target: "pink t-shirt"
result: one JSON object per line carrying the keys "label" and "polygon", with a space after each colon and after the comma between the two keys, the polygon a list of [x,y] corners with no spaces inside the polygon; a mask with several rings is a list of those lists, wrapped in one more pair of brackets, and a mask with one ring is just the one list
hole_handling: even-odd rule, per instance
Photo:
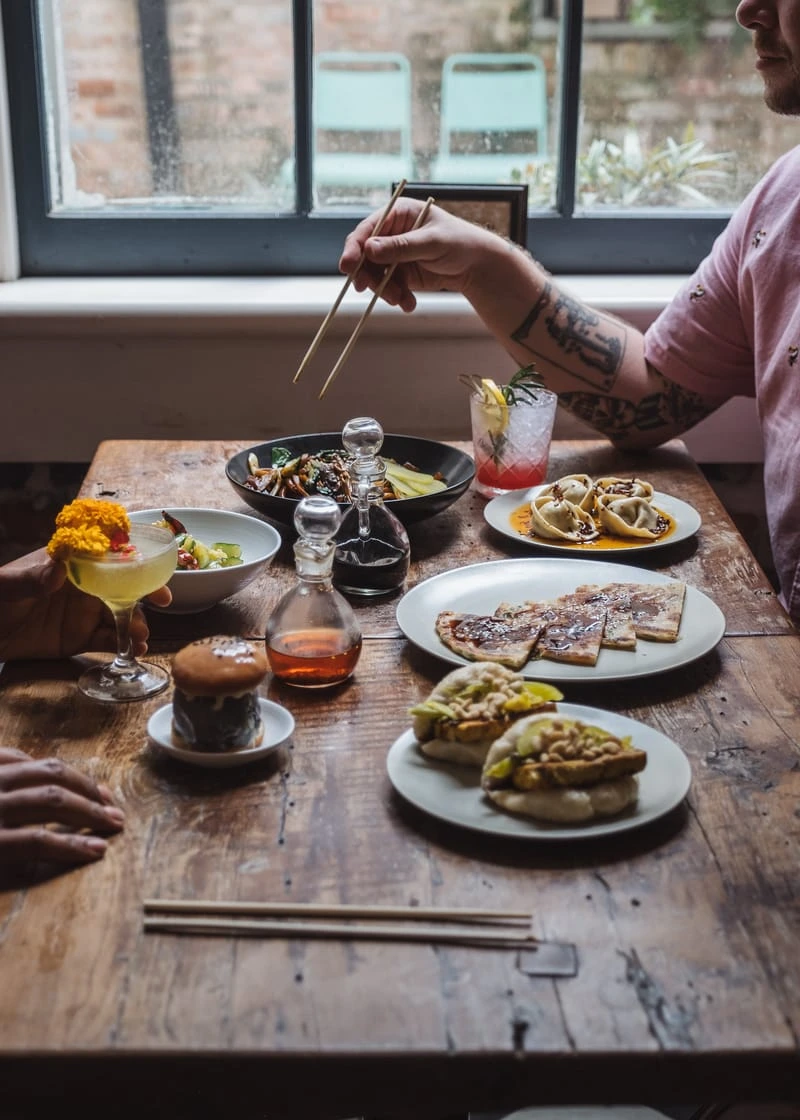
{"label": "pink t-shirt", "polygon": [[645,334],[646,358],[667,378],[719,403],[735,395],[755,396],[763,436],[766,505],[772,550],[781,585],[781,600],[795,622],[800,624],[800,458],[800,258],[800,146],[781,157],[740,206],[699,269]]}

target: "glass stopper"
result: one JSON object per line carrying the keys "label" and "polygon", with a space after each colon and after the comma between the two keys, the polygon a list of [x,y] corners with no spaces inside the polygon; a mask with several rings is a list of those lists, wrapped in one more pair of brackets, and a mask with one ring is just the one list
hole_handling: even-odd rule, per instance
{"label": "glass stopper", "polygon": [[331,498],[319,495],[307,497],[300,500],[294,514],[294,525],[299,537],[311,544],[326,549],[338,530],[342,517],[338,504]]}

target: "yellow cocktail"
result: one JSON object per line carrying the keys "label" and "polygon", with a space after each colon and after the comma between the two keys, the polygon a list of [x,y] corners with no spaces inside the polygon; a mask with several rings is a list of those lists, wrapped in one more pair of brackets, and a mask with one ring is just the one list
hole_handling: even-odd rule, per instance
{"label": "yellow cocktail", "polygon": [[167,582],[175,570],[177,553],[174,533],[155,526],[132,525],[130,532],[130,550],[110,551],[100,557],[75,554],[66,561],[67,573],[72,583],[82,591],[100,598],[111,608],[132,606],[142,598]]}
{"label": "yellow cocktail", "polygon": [[111,701],[128,701],[152,696],[166,688],[169,682],[169,674],[157,666],[138,662],[132,654],[129,632],[132,612],[138,600],[167,583],[176,568],[177,552],[175,537],[170,530],[148,525],[131,524],[128,540],[122,547],[97,555],[72,552],[63,557],[69,579],[79,590],[102,599],[112,612],[116,626],[118,651],[114,661],[88,669],[79,679],[78,686],[87,695],[95,699]]}

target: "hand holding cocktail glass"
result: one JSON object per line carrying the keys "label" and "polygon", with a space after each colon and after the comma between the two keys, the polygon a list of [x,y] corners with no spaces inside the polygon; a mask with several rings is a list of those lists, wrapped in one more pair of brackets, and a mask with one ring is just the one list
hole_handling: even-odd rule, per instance
{"label": "hand holding cocktail glass", "polygon": [[102,600],[112,613],[116,629],[117,653],[112,662],[95,666],[84,673],[78,681],[79,688],[91,698],[109,701],[142,699],[162,691],[169,683],[169,673],[156,666],[138,662],[133,655],[130,627],[133,611],[138,601],[166,584],[175,569],[177,556],[175,537],[170,530],[150,525],[131,525],[124,508],[114,503],[79,499],[64,508],[56,520],[57,530],[47,547],[50,555],[64,562],[68,578],[79,590]]}

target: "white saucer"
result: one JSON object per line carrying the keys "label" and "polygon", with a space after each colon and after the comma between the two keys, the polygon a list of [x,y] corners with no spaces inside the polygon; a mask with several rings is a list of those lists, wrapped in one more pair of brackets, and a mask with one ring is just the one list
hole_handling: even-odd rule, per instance
{"label": "white saucer", "polygon": [[226,768],[248,764],[261,758],[289,742],[294,731],[295,721],[291,713],[280,705],[259,697],[262,720],[264,724],[264,736],[262,742],[256,747],[246,749],[212,752],[188,750],[176,747],[171,739],[172,717],[172,703],[167,704],[158,709],[149,719],[147,727],[148,734],[153,742],[170,755],[193,765],[208,768]]}

